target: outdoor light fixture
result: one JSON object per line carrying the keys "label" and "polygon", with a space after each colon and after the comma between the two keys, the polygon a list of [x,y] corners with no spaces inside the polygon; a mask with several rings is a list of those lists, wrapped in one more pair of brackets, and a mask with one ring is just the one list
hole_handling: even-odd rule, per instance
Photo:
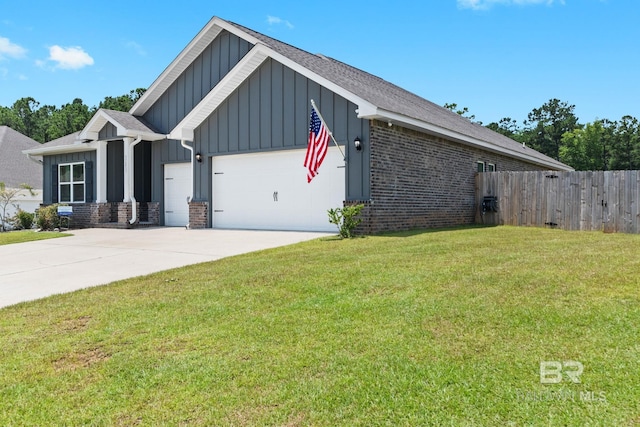
{"label": "outdoor light fixture", "polygon": [[354,145],[357,151],[363,150],[362,149],[362,143],[359,137],[356,137],[354,140]]}
{"label": "outdoor light fixture", "polygon": [[195,158],[197,162],[202,162],[202,157],[201,153],[197,152],[199,153],[196,153]]}

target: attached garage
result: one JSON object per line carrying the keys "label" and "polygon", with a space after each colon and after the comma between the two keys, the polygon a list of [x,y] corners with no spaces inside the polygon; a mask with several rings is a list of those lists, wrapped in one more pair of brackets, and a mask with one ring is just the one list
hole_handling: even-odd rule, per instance
{"label": "attached garage", "polygon": [[[87,197],[84,204],[91,206],[88,225],[113,221],[115,202],[119,211],[133,211],[131,196],[113,188],[129,189],[140,204],[135,220],[151,223],[196,228],[217,228],[338,231],[328,222],[327,209],[364,203],[361,230],[370,233],[428,227],[442,227],[473,223],[476,210],[474,188],[478,162],[494,164],[497,170],[568,170],[572,168],[475,123],[380,78],[323,55],[312,54],[242,26],[214,17],[195,37],[138,100],[128,113],[100,108],[80,133],[43,148],[28,150],[24,154],[43,155],[43,204],[59,200],[59,186],[54,185],[60,163],[92,162],[93,197]],[[321,115],[335,142],[343,148],[347,159],[332,145],[318,175],[308,184],[303,165],[312,122],[312,107]],[[116,215],[119,226],[130,227],[130,216]]]}
{"label": "attached garage", "polygon": [[176,163],[174,164],[166,164],[164,167],[164,220],[166,226],[186,226],[189,222],[189,206],[188,204],[191,193],[192,184],[191,167],[190,163]]}
{"label": "attached garage", "polygon": [[303,166],[306,151],[301,149],[236,155],[215,156],[212,160],[212,174],[213,228],[322,231],[336,231],[335,225],[328,223],[327,209],[342,207],[345,199],[345,162],[337,147],[330,147],[318,175],[308,184],[306,178],[306,170]]}

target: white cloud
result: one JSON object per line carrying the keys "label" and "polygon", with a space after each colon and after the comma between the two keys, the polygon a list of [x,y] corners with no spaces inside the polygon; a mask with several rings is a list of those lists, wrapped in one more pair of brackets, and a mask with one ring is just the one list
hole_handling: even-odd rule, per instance
{"label": "white cloud", "polygon": [[267,18],[267,23],[270,25],[285,25],[287,28],[292,29],[294,28],[294,25],[289,22],[278,17],[268,15]]}
{"label": "white cloud", "polygon": [[4,59],[8,57],[17,59],[25,56],[27,50],[20,46],[11,42],[8,38],[0,37],[0,60]]}
{"label": "white cloud", "polygon": [[49,60],[57,63],[55,68],[66,69],[78,69],[95,64],[93,58],[80,47],[69,47],[65,48],[55,45],[49,48]]}
{"label": "white cloud", "polygon": [[547,5],[559,4],[564,5],[566,0],[457,0],[458,7],[462,9],[485,10],[490,8],[495,5],[521,5],[521,6],[542,4]]}
{"label": "white cloud", "polygon": [[7,80],[14,77],[21,81],[25,81],[29,79],[26,75],[22,74],[12,75],[14,74],[10,73],[9,69],[2,67],[0,67],[0,80],[6,81]]}
{"label": "white cloud", "polygon": [[142,56],[146,56],[148,54],[147,53],[141,45],[134,41],[129,41],[124,44],[126,48],[134,50],[138,55]]}

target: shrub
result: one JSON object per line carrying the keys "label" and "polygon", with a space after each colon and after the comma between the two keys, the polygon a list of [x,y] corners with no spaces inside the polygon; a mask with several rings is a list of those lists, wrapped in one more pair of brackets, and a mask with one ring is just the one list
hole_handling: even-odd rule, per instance
{"label": "shrub", "polygon": [[0,231],[6,231],[7,227],[13,226],[13,221],[14,217],[9,217],[8,212],[9,206],[16,206],[16,201],[18,197],[22,196],[21,190],[25,189],[29,191],[32,195],[35,194],[30,186],[26,184],[22,184],[17,188],[7,188],[4,182],[0,182]]}
{"label": "shrub", "polygon": [[361,212],[364,207],[363,203],[356,205],[346,206],[342,208],[328,209],[329,222],[337,226],[339,233],[342,238],[351,238],[354,236],[353,232],[356,227],[361,223],[362,219],[356,218]]}
{"label": "shrub", "polygon": [[37,214],[37,224],[40,229],[45,230],[53,230],[60,227],[60,220],[57,211],[58,204],[54,204],[38,209]]}
{"label": "shrub", "polygon": [[19,209],[14,218],[14,226],[19,229],[31,229],[33,225],[34,221],[34,214],[23,210]]}

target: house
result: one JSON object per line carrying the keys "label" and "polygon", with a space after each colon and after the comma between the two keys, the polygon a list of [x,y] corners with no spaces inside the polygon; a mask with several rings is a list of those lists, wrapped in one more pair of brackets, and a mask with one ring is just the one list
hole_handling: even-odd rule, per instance
{"label": "house", "polygon": [[[438,227],[473,223],[475,211],[474,178],[478,168],[498,170],[571,170],[567,166],[377,77],[326,56],[313,54],[215,16],[167,67],[128,113],[100,109],[72,143],[25,151],[44,158],[44,203],[72,203],[76,225],[98,226],[108,224],[127,226],[150,224],[193,227],[335,231],[335,227],[328,223],[327,210],[344,204],[365,203],[363,230],[370,232],[426,227]],[[344,154],[336,146],[331,146],[318,176],[308,183],[303,165],[308,138],[311,100],[315,102]]]}
{"label": "house", "polygon": [[[0,126],[0,182],[4,183],[7,190],[11,191],[18,190],[12,203],[7,206],[6,217],[14,216],[18,208],[33,213],[40,205],[42,201],[42,167],[38,161],[32,161],[23,155],[21,151],[35,148],[41,146],[38,142],[7,126]],[[31,191],[22,188],[23,184],[31,187]]]}

